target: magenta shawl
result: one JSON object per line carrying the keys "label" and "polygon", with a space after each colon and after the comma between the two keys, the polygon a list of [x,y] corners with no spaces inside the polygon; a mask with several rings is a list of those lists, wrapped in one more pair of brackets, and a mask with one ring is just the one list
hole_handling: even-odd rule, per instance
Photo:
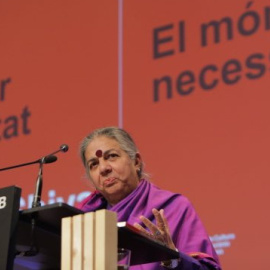
{"label": "magenta shawl", "polygon": [[[104,197],[97,191],[93,193],[82,202],[78,207],[85,212],[95,211],[101,209],[108,209],[117,213],[118,221],[126,221],[132,225],[136,222],[141,224],[139,217],[143,215],[155,223],[154,217],[151,210],[155,208],[159,210],[163,209],[168,222],[173,241],[180,252],[181,261],[180,265],[175,269],[188,270],[205,270],[216,269],[221,270],[217,256],[203,225],[190,202],[184,196],[160,189],[146,180],[142,180],[136,189],[124,199],[112,207],[109,207]],[[159,270],[164,269],[158,262],[141,265],[131,266],[130,270]]]}

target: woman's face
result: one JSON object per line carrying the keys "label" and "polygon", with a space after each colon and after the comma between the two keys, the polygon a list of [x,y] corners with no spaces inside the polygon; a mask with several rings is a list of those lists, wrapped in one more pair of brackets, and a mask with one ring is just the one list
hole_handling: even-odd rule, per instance
{"label": "woman's face", "polygon": [[127,153],[121,149],[117,141],[105,136],[98,136],[86,147],[85,156],[90,177],[90,179],[93,183],[96,189],[105,197],[109,204],[114,205],[131,193],[138,185],[140,180],[138,176],[137,171],[140,169],[141,159],[139,154],[137,154],[135,160],[131,160]]}

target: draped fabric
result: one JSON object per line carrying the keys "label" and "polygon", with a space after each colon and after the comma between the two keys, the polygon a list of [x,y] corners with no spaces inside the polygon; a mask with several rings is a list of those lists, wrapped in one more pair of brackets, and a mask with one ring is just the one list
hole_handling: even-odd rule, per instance
{"label": "draped fabric", "polygon": [[[141,180],[140,184],[132,193],[115,205],[110,207],[104,197],[97,191],[93,193],[82,202],[78,207],[85,212],[95,211],[101,209],[108,209],[117,213],[118,221],[125,221],[132,225],[136,222],[143,225],[139,218],[142,214],[150,220],[155,223],[155,219],[152,210],[154,208],[159,209],[164,209],[164,213],[168,223],[173,241],[175,245],[180,252],[181,262],[176,269],[189,270],[194,269],[198,270],[215,269],[221,269],[217,256],[204,227],[193,207],[187,198],[182,195],[159,189],[159,188],[146,180]],[[158,263],[152,263],[130,267],[131,270],[154,270],[165,269]]]}

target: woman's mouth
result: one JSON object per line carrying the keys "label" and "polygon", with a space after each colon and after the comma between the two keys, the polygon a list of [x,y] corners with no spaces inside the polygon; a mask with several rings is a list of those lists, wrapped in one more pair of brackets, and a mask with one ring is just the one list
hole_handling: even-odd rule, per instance
{"label": "woman's mouth", "polygon": [[116,179],[117,178],[107,178],[103,183],[104,186],[106,187],[110,186],[115,183]]}

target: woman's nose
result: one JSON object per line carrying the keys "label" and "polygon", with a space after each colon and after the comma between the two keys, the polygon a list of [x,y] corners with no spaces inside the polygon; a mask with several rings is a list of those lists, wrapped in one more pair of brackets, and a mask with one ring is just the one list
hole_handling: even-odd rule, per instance
{"label": "woman's nose", "polygon": [[102,176],[106,175],[112,171],[111,165],[110,165],[108,161],[101,159],[103,160],[98,161],[101,163],[99,165],[100,173]]}

